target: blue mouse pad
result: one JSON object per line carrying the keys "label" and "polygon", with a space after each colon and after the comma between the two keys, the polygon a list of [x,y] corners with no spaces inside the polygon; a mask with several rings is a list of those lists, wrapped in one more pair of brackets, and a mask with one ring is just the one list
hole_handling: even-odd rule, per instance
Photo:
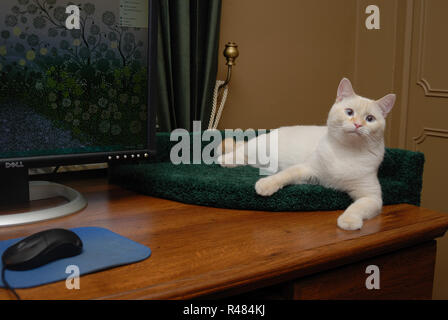
{"label": "blue mouse pad", "polygon": [[[80,255],[55,261],[35,269],[24,271],[18,271],[6,270],[5,274],[6,280],[13,288],[28,288],[59,281],[67,279],[74,271],[66,273],[66,269],[70,265],[78,266],[80,275],[83,275],[95,272],[141,261],[148,258],[151,254],[151,250],[147,247],[115,233],[107,229],[95,227],[84,227],[81,228],[70,229],[79,236],[83,243],[83,250]],[[0,257],[6,249],[23,238],[0,241]],[[0,276],[0,288],[5,286]],[[0,258],[0,268],[4,267],[3,266]]]}

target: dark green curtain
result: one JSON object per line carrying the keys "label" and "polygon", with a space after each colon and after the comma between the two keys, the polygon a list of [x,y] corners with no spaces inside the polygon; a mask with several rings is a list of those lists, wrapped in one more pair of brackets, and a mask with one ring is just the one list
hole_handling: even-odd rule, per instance
{"label": "dark green curtain", "polygon": [[160,14],[158,30],[158,61],[157,66],[158,70],[157,85],[158,101],[157,122],[159,131],[170,131],[180,127],[192,131],[193,121],[198,120],[202,121],[202,129],[206,129],[208,124],[213,96],[213,91],[216,81],[221,10],[221,0],[159,0]]}

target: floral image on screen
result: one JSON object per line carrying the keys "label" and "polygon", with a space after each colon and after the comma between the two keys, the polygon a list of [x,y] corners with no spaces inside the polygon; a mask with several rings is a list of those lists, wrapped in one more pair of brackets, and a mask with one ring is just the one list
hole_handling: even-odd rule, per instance
{"label": "floral image on screen", "polygon": [[[144,149],[147,145],[147,76],[148,28],[120,27],[120,0],[83,1],[73,2],[61,0],[2,0],[0,4],[0,158],[10,156],[78,152],[93,152]],[[67,29],[66,22],[68,15],[65,8],[74,3],[80,10],[80,29]]]}

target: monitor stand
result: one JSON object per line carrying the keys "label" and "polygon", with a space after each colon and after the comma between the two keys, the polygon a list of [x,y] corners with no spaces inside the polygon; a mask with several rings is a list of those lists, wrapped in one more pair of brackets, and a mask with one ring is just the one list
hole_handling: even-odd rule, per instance
{"label": "monitor stand", "polygon": [[0,170],[0,204],[9,206],[21,204],[31,201],[62,197],[70,202],[55,207],[22,213],[10,214],[0,214],[0,227],[19,225],[43,221],[69,215],[77,212],[83,209],[87,206],[87,201],[79,192],[69,187],[56,183],[40,181],[28,181],[28,168],[15,168],[11,169],[4,169]]}

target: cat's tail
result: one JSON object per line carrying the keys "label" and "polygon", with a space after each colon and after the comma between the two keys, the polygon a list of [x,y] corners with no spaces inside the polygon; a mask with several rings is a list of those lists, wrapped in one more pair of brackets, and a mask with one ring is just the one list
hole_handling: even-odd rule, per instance
{"label": "cat's tail", "polygon": [[[246,162],[244,161],[245,157],[245,142],[241,141],[235,142],[234,138],[228,138],[222,141],[217,150],[218,156],[217,163],[225,167],[234,167],[238,165],[242,165]],[[241,157],[241,160],[237,161],[236,158],[237,156]],[[239,148],[243,148],[237,151],[235,151]]]}
{"label": "cat's tail", "polygon": [[228,138],[223,140],[217,149],[217,154],[218,156],[223,155],[227,153],[233,152],[235,150],[236,146],[235,140],[232,138]]}

